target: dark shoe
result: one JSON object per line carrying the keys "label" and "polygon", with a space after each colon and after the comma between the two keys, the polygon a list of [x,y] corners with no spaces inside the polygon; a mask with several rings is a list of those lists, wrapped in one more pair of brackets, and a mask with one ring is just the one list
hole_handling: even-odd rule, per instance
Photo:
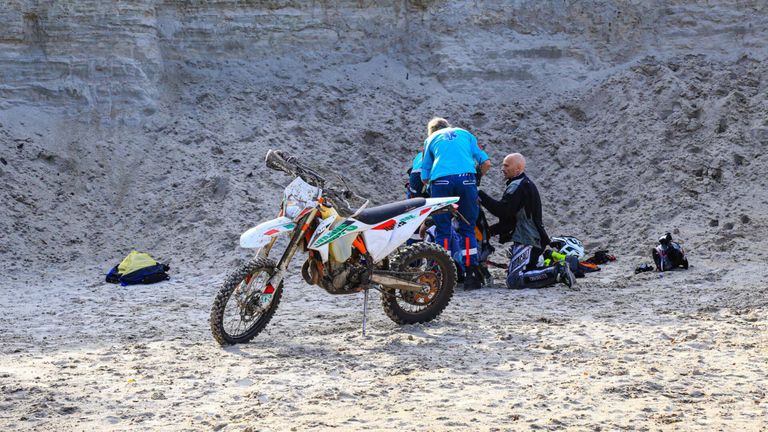
{"label": "dark shoe", "polygon": [[492,285],[491,280],[492,282],[492,276],[488,269],[483,265],[479,265],[478,268],[478,274],[481,279],[481,282],[482,286],[488,286]]}
{"label": "dark shoe", "polygon": [[481,288],[481,279],[476,268],[470,266],[467,270],[464,280],[464,290],[467,291],[472,290],[476,290]]}
{"label": "dark shoe", "polygon": [[654,267],[652,265],[645,263],[643,263],[634,270],[634,273],[637,274],[644,272],[654,271]]}
{"label": "dark shoe", "polygon": [[576,279],[569,267],[567,263],[563,262],[557,263],[557,282],[565,284],[569,288],[575,290]]}

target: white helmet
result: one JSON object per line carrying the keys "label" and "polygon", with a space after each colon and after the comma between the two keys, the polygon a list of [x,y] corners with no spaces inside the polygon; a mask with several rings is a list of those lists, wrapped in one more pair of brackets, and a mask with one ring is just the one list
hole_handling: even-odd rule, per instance
{"label": "white helmet", "polygon": [[570,256],[574,256],[581,260],[585,255],[585,251],[582,242],[577,238],[569,236],[552,237],[550,245],[558,249],[559,252]]}

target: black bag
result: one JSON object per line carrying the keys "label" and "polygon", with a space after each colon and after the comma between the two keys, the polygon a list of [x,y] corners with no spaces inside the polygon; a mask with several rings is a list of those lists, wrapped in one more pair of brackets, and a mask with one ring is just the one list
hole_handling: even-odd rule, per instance
{"label": "black bag", "polygon": [[671,233],[667,233],[659,239],[658,244],[652,251],[652,254],[657,271],[662,272],[682,267],[684,269],[688,268],[688,261],[683,247],[679,243],[672,241]]}

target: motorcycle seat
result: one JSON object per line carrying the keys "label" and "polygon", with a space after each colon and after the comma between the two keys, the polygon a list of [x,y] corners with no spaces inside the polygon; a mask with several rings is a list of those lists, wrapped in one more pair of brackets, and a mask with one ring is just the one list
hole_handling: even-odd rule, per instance
{"label": "motorcycle seat", "polygon": [[423,206],[426,202],[425,198],[413,198],[397,202],[370,208],[365,209],[353,218],[363,223],[370,225],[376,224],[398,215],[405,213],[419,207]]}

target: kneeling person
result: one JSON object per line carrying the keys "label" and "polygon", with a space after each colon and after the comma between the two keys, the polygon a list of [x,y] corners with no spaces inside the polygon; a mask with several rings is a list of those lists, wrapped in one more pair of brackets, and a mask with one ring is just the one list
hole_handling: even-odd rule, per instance
{"label": "kneeling person", "polygon": [[575,278],[564,261],[552,266],[538,269],[535,264],[550,240],[542,225],[542,207],[539,193],[535,185],[525,174],[525,159],[520,153],[513,153],[505,157],[502,164],[502,171],[506,180],[506,187],[501,200],[495,200],[481,190],[479,196],[481,205],[499,219],[498,223],[491,226],[489,230],[491,235],[498,234],[500,243],[512,241],[509,251],[510,261],[508,266],[507,287],[512,289],[527,288],[542,288],[561,282],[571,288],[575,283]]}

